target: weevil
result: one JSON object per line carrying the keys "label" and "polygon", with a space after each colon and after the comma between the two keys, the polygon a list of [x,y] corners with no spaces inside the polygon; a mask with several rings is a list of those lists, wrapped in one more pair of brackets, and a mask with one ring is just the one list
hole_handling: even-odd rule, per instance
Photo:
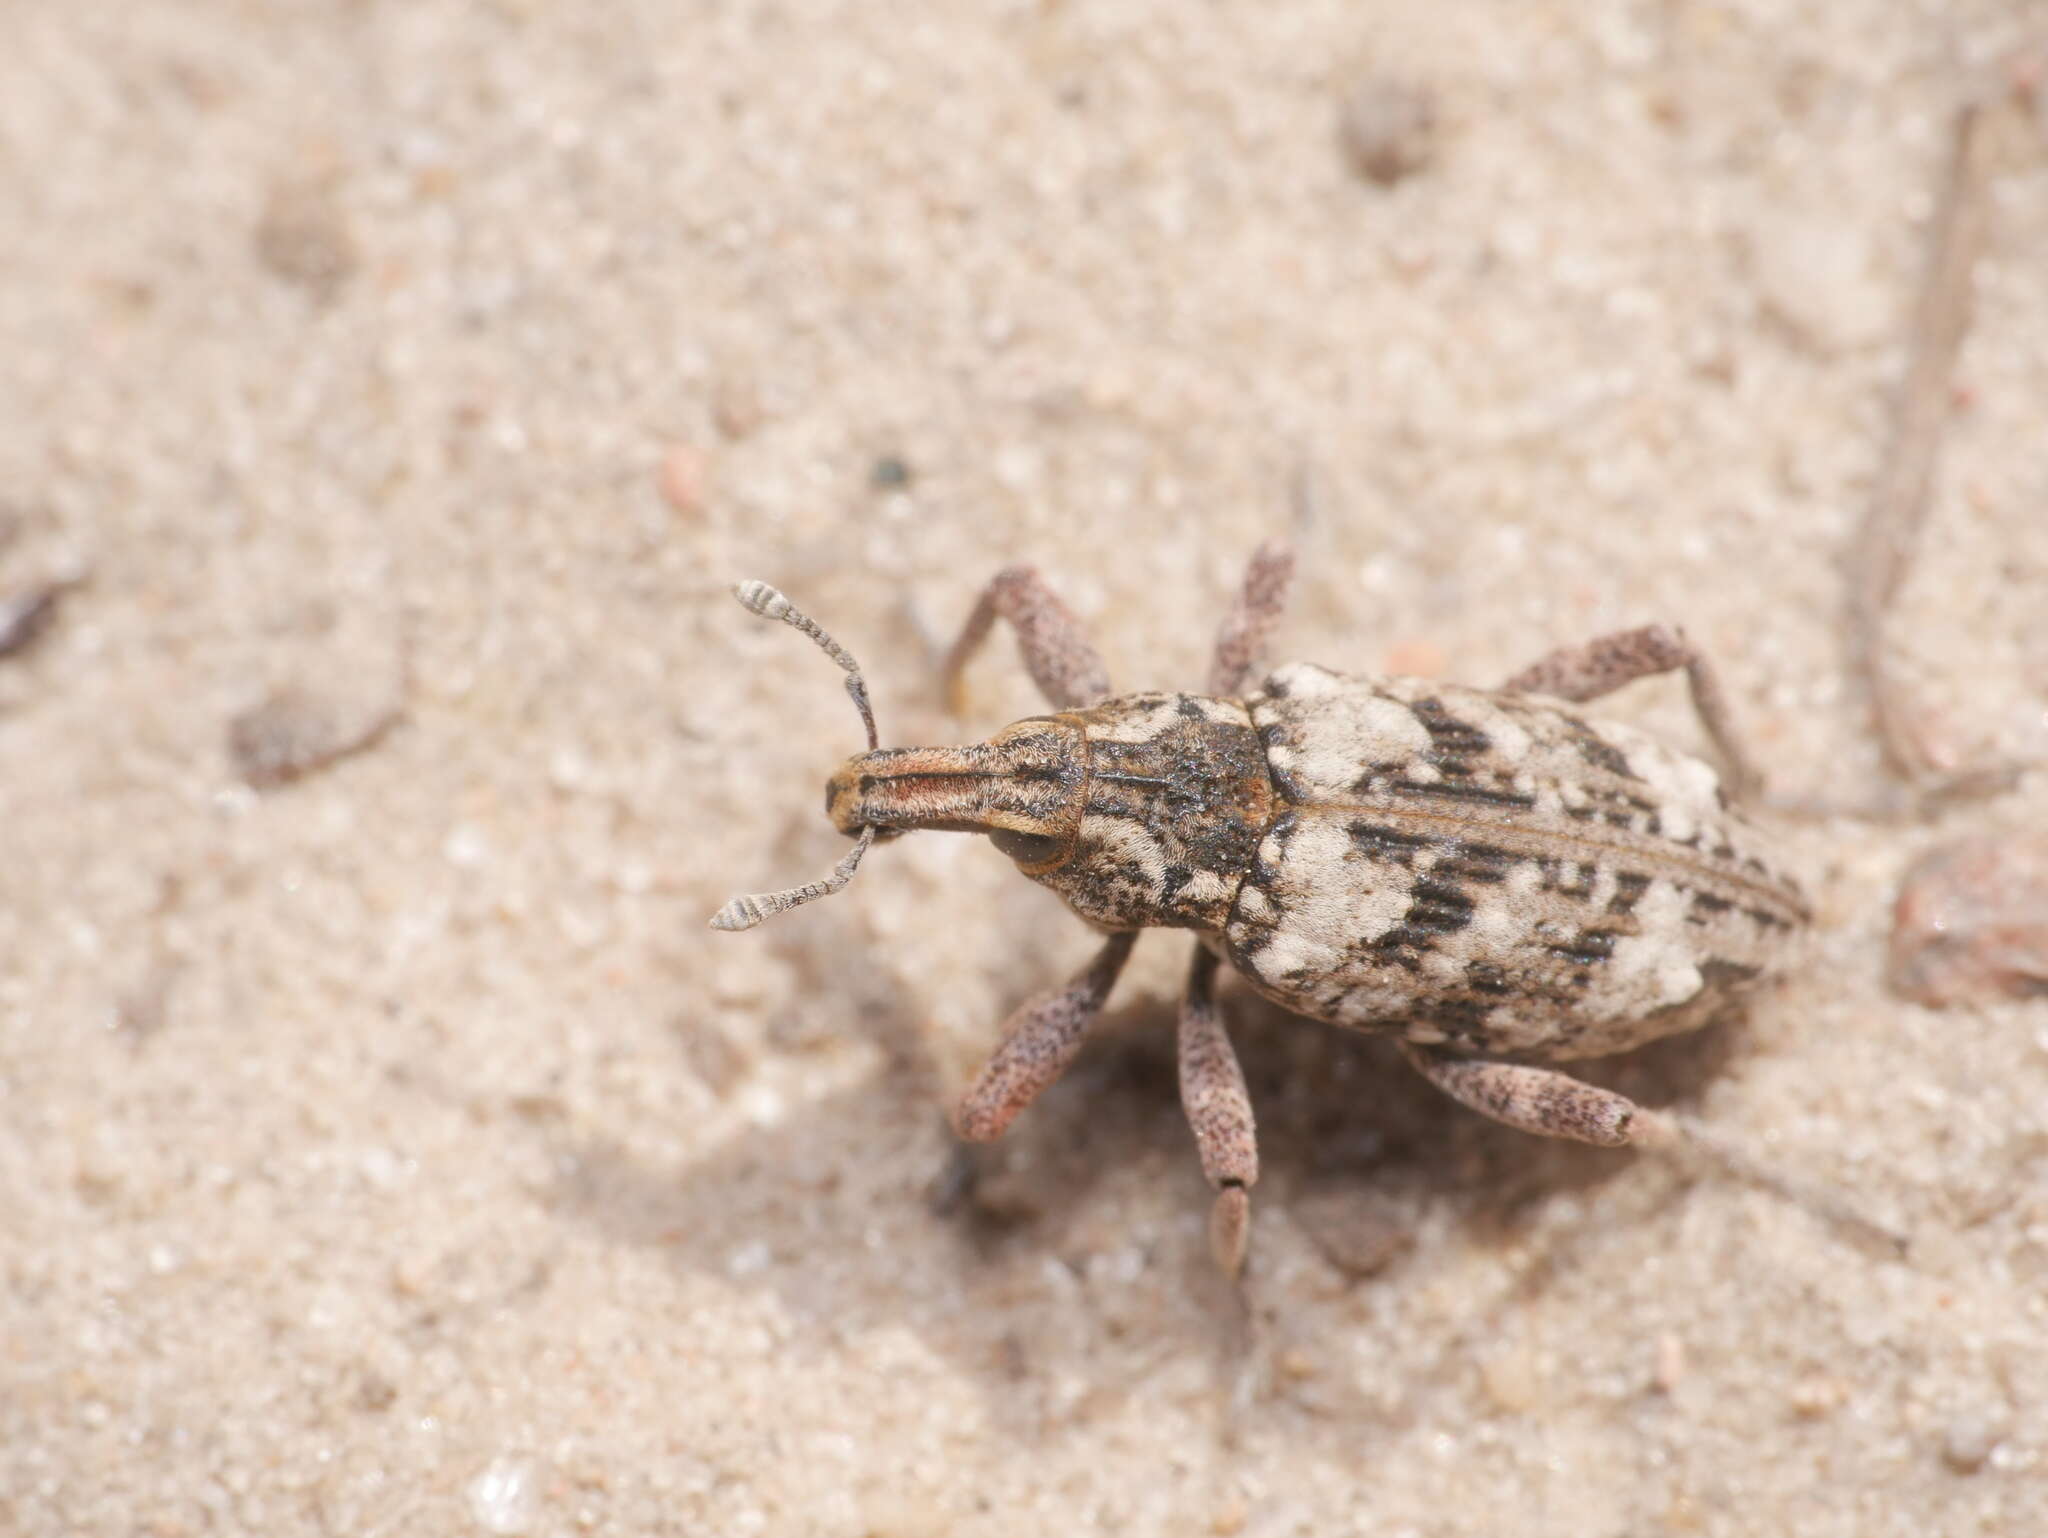
{"label": "weevil", "polygon": [[[843,667],[870,744],[829,778],[827,815],[856,846],[823,882],[731,901],[711,922],[735,930],[844,887],[871,842],[919,829],[978,833],[1106,937],[1091,962],[1062,987],[1021,1005],[953,1114],[963,1139],[992,1140],[1069,1066],[1144,928],[1188,929],[1197,940],[1178,1017],[1180,1095],[1214,1199],[1209,1234],[1218,1264],[1235,1276],[1245,1255],[1258,1158],[1253,1109],[1215,997],[1218,968],[1227,962],[1256,992],[1293,1012],[1341,1027],[1392,1034],[1421,1074],[1462,1104],[1523,1131],[1608,1146],[1670,1144],[1677,1122],[1547,1065],[1618,1052],[1703,1024],[1736,996],[1787,970],[1811,921],[1805,897],[1737,806],[1757,788],[1712,666],[1679,630],[1650,625],[1555,651],[1490,690],[1401,676],[1357,676],[1298,661],[1252,679],[1293,580],[1292,547],[1272,540],[1258,549],[1216,637],[1205,691],[1112,694],[1106,668],[1080,623],[1033,567],[1009,567],[990,580],[944,663],[955,704],[964,669],[1000,618],[1013,627],[1024,664],[1052,708],[971,745],[880,749],[864,683],[850,655],[766,583],[741,584],[741,602],[812,635]],[[1720,767],[1573,708],[1641,677],[1681,670]]]}

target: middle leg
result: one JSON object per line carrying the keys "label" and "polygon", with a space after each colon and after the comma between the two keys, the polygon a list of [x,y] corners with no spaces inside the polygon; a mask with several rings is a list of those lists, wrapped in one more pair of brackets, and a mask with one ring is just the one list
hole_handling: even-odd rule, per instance
{"label": "middle leg", "polygon": [[1242,1267],[1249,1234],[1249,1190],[1259,1176],[1254,1118],[1245,1081],[1214,998],[1214,984],[1220,958],[1206,947],[1197,945],[1178,1022],[1178,1056],[1181,1099],[1207,1179],[1218,1193],[1211,1211],[1210,1237],[1213,1256],[1226,1274],[1234,1278]]}

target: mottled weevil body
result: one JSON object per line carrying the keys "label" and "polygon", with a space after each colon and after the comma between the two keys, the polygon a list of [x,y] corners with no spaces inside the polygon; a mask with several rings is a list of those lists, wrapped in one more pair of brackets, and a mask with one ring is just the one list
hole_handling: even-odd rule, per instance
{"label": "mottled weevil body", "polygon": [[[870,840],[919,829],[978,832],[1108,937],[1091,964],[1063,988],[1022,1006],[954,1115],[963,1137],[992,1139],[1070,1063],[1143,928],[1190,929],[1198,940],[1180,1016],[1180,1087],[1206,1175],[1218,1190],[1211,1235],[1219,1262],[1234,1273],[1244,1253],[1257,1158],[1252,1107],[1214,1000],[1214,972],[1225,961],[1265,997],[1314,1020],[1397,1035],[1416,1068],[1464,1104],[1527,1131],[1609,1145],[1671,1140],[1671,1120],[1541,1064],[1622,1051],[1703,1022],[1734,996],[1784,970],[1810,917],[1797,885],[1733,804],[1755,789],[1711,668],[1677,631],[1650,626],[1551,654],[1493,691],[1404,677],[1356,677],[1294,662],[1251,684],[1253,665],[1283,607],[1294,561],[1284,544],[1262,546],[1219,633],[1206,692],[1110,695],[1105,668],[1073,616],[1030,567],[1009,568],[990,582],[945,664],[951,687],[998,617],[1013,624],[1025,664],[1055,709],[965,747],[882,749],[871,744],[830,777],[826,807],[837,829],[861,840],[830,880],[786,893],[734,900],[713,923],[733,929],[844,885]],[[1681,668],[1724,772],[1623,725],[1594,720],[1572,708],[1636,678]],[[865,694],[851,659],[763,584],[747,584],[742,601],[808,631],[840,660],[865,717]]]}

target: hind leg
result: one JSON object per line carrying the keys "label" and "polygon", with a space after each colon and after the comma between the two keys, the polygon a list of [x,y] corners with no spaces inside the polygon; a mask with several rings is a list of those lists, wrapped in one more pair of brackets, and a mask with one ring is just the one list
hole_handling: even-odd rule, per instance
{"label": "hind leg", "polygon": [[1715,669],[1682,632],[1674,627],[1654,625],[1602,636],[1588,642],[1556,650],[1514,675],[1501,686],[1505,692],[1550,694],[1576,703],[1598,698],[1642,677],[1684,669],[1694,707],[1728,771],[1728,794],[1735,801],[1751,799],[1761,782],[1752,762],[1743,749]]}
{"label": "hind leg", "polygon": [[1800,1207],[1876,1253],[1895,1257],[1906,1252],[1907,1237],[1839,1194],[1757,1161],[1746,1151],[1705,1128],[1669,1112],[1640,1107],[1626,1097],[1545,1068],[1458,1058],[1404,1043],[1403,1054],[1432,1083],[1465,1106],[1522,1131],[1610,1147],[1627,1146],[1692,1161]]}
{"label": "hind leg", "polygon": [[1457,1057],[1404,1043],[1403,1054],[1435,1086],[1468,1108],[1525,1132],[1611,1147],[1656,1140],[1665,1132],[1664,1120],[1617,1093],[1578,1081],[1558,1070]]}

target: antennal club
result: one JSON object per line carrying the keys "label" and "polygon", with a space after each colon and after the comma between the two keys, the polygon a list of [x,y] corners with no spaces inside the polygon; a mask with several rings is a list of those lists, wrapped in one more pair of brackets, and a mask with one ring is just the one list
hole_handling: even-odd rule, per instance
{"label": "antennal club", "polygon": [[[764,618],[781,621],[807,636],[846,671],[845,686],[862,719],[870,752],[879,747],[878,734],[863,676],[854,658],[814,621],[793,606],[781,592],[765,582],[750,580],[735,585],[734,595],[745,608]],[[741,931],[752,928],[779,913],[835,893],[847,885],[878,831],[871,823],[863,827],[854,846],[825,879],[785,890],[734,897],[709,920],[710,927],[724,931]]]}
{"label": "antennal club", "polygon": [[873,841],[876,831],[874,825],[866,825],[852,849],[824,880],[774,892],[736,896],[723,906],[708,922],[711,928],[732,932],[747,930],[782,912],[837,892],[850,881],[861,859]]}

